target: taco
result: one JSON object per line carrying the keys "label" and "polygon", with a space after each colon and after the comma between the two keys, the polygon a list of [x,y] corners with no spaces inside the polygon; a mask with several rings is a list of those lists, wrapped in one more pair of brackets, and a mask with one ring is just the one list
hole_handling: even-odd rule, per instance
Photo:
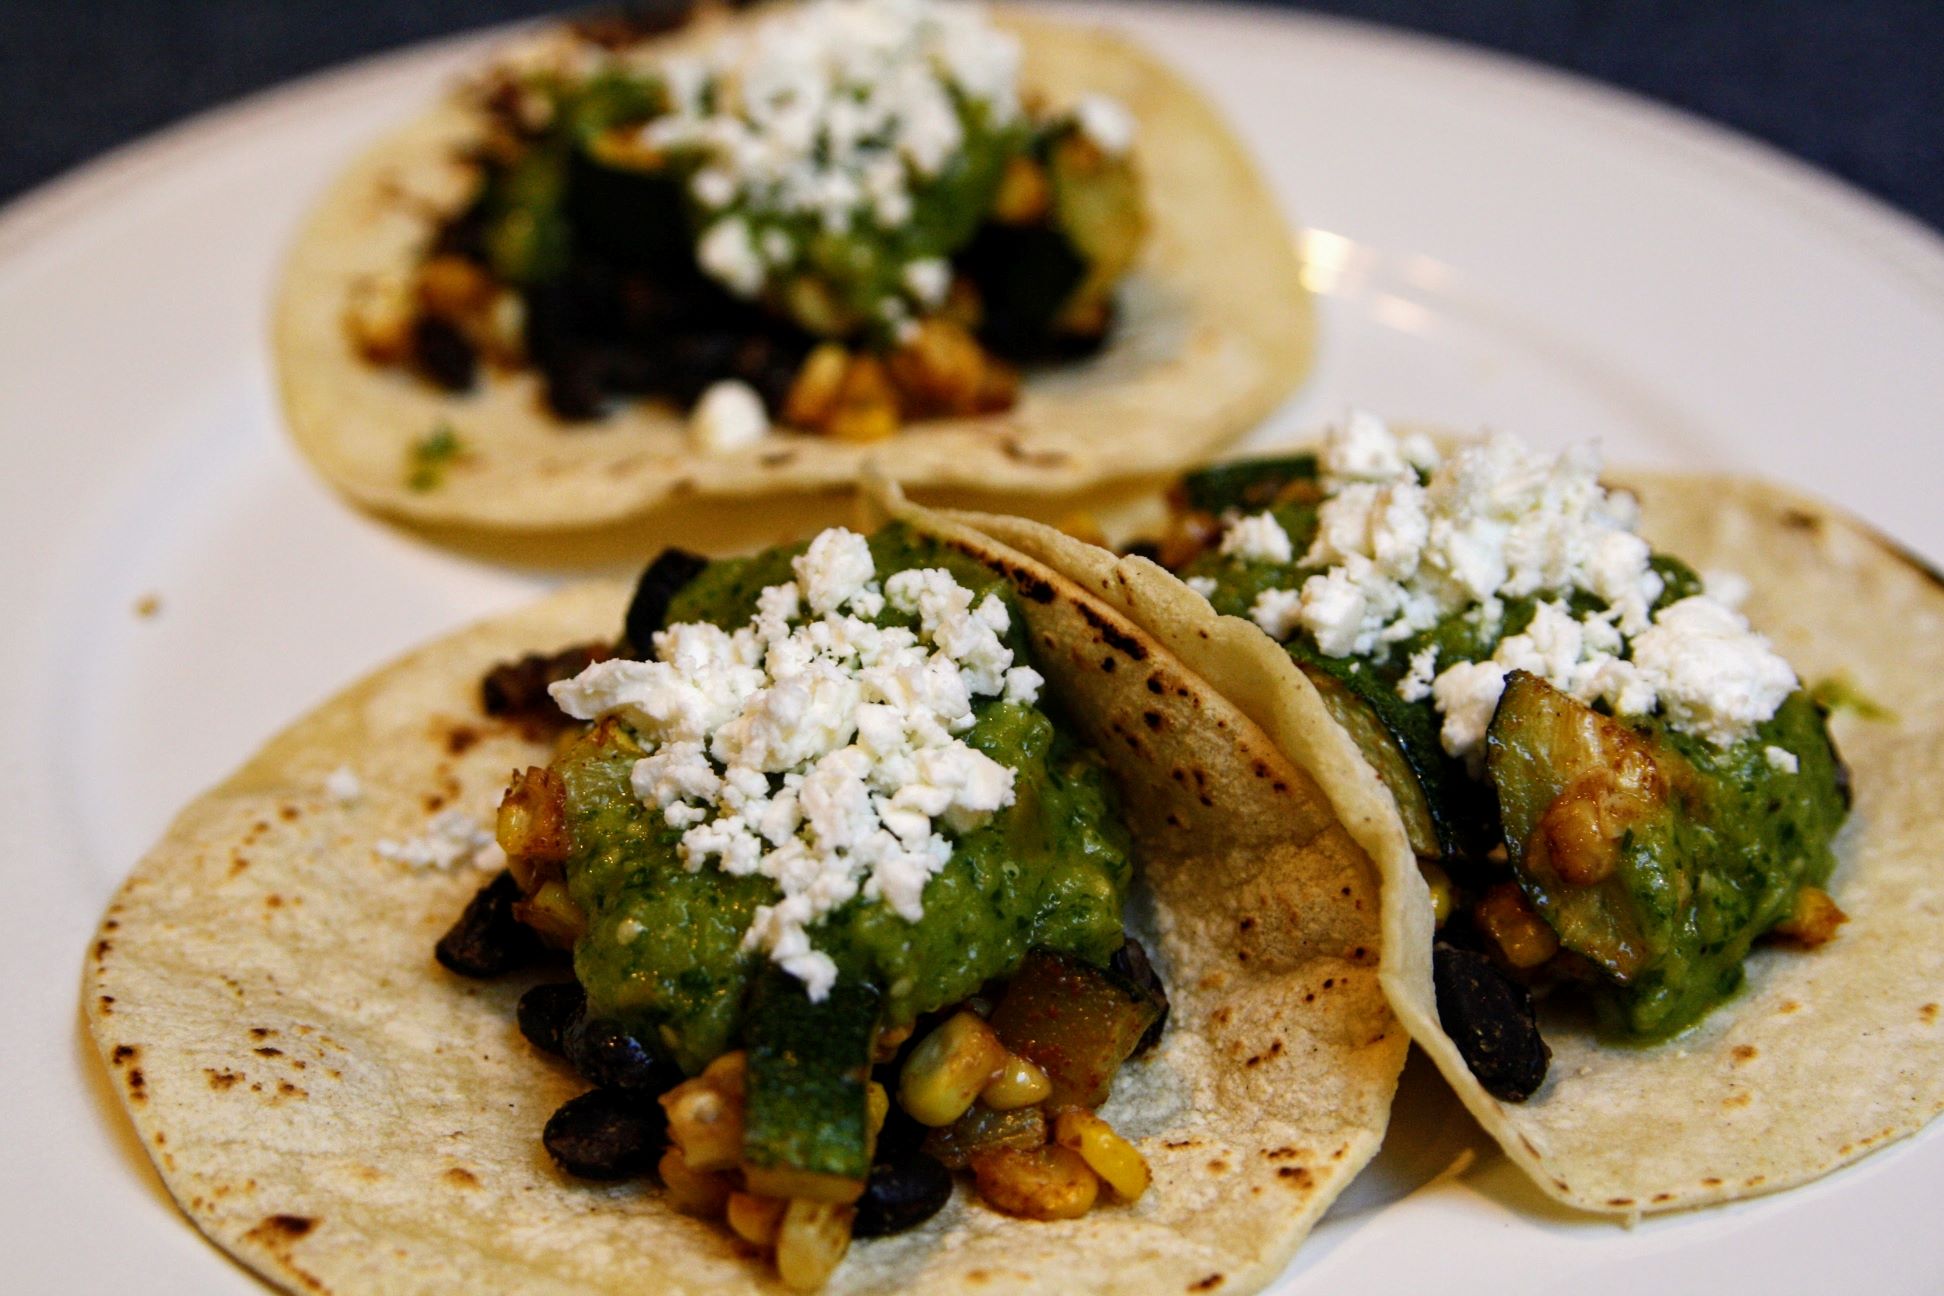
{"label": "taco", "polygon": [[1930,958],[1944,931],[1926,778],[1944,759],[1944,697],[1938,690],[1944,582],[1908,555],[1827,507],[1775,487],[1723,478],[1638,477],[1637,494],[1602,488],[1592,454],[1538,455],[1504,436],[1450,450],[1358,415],[1317,453],[1218,466],[1188,477],[1176,493],[1176,525],[1151,551],[1186,578],[1014,520],[967,518],[1059,570],[1139,623],[1284,744],[1385,874],[1385,986],[1400,1017],[1485,1128],[1547,1194],[1581,1209],[1630,1215],[1731,1199],[1802,1184],[1919,1128],[1944,1108],[1944,1035]]}
{"label": "taco", "polygon": [[895,518],[870,536],[828,530],[809,544],[722,563],[664,554],[636,587],[578,587],[420,650],[325,704],[184,813],[111,903],[87,966],[87,1020],[135,1125],[175,1199],[212,1240],[275,1283],[307,1290],[729,1291],[784,1282],[839,1291],[1253,1290],[1275,1275],[1320,1213],[1377,1148],[1407,1043],[1378,985],[1378,876],[1319,790],[1260,730],[1139,628],[1029,557],[894,499]]}
{"label": "taco", "polygon": [[821,0],[726,18],[712,10],[673,36],[563,27],[526,42],[356,163],[328,192],[291,252],[280,291],[274,351],[295,442],[333,484],[364,505],[422,522],[532,531],[584,527],[641,515],[670,499],[847,491],[868,462],[910,485],[1049,495],[1128,475],[1170,472],[1244,431],[1274,407],[1308,365],[1311,316],[1287,227],[1239,144],[1194,89],[1138,46],[1106,32],[937,0]]}

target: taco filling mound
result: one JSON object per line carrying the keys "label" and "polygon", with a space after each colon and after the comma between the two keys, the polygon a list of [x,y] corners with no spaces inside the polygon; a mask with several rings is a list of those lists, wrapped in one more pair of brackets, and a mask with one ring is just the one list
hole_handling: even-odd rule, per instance
{"label": "taco filling mound", "polygon": [[[1047,379],[1054,406],[1129,379],[1236,387],[1254,414],[1281,393],[1243,371],[1302,348],[1300,311],[1252,323],[1253,294],[1214,294],[1224,272],[1187,243],[1216,236],[1260,278],[1293,279],[1287,238],[1207,110],[1142,55],[1103,35],[1008,21],[954,0],[816,0],[727,20],[712,11],[674,37],[611,24],[559,28],[509,50],[434,116],[377,153],[329,199],[292,258],[280,334],[286,393],[300,441],[357,494],[428,516],[494,510],[479,492],[494,459],[520,456],[567,497],[559,522],[593,521],[692,484],[715,494],[848,482],[861,455],[920,426],[961,432],[1050,471],[1055,490],[1099,478],[1022,387],[1022,373]],[[940,477],[945,462],[920,449],[895,466],[909,481]],[[574,487],[588,457],[637,484]],[[1247,426],[1238,409],[1189,434],[1211,444]],[[682,472],[684,462],[738,465],[730,472]],[[383,492],[375,475],[380,433],[386,434]],[[802,476],[826,458],[849,470]]]}
{"label": "taco filling mound", "polygon": [[[736,1290],[770,1275],[791,1289],[1056,1291],[1261,1286],[1379,1143],[1405,1043],[1379,987],[1375,872],[1310,782],[1260,731],[1137,629],[1036,562],[892,498],[900,519],[736,560],[663,553],[632,593],[580,591],[408,658],[295,728],[227,786],[192,808],[116,899],[89,980],[90,1018],[111,1068],[140,1067],[128,1106],[177,1197],[212,1237],[273,1279],[343,1289]],[[477,816],[497,801],[497,845]]]}
{"label": "taco filling mound", "polygon": [[1678,558],[1656,553],[1630,528],[1638,510],[1631,496],[1603,489],[1591,454],[1538,455],[1505,435],[1443,455],[1427,436],[1399,438],[1371,415],[1354,415],[1317,456],[1219,469],[1187,480],[1173,565],[1219,612],[1248,618],[1283,645],[1393,795],[1437,907],[1436,973],[1441,1020],[1479,1081],[1499,1099],[1524,1100],[1544,1081],[1547,1053],[1532,1018],[1525,987],[1584,994],[1612,1033],[1638,1042],[1664,1038],[1698,1021],[1738,987],[1754,941],[1772,935],[1815,946],[1830,938],[1844,917],[1822,887],[1835,863],[1830,843],[1849,810],[1847,774],[1830,742],[1820,709],[1770,644]]}
{"label": "taco filling mound", "polygon": [[[1629,1213],[1729,1198],[1799,1184],[1923,1124],[1940,1110],[1934,978],[1921,970],[1936,939],[1939,884],[1907,785],[1912,769],[1938,767],[1933,634],[1944,618],[1938,582],[1886,543],[1816,505],[1750,483],[1653,479],[1638,497],[1602,486],[1590,451],[1541,455],[1505,435],[1449,447],[1357,414],[1315,453],[1214,466],[1180,483],[1166,534],[1125,559],[1025,521],[959,515],[1056,567],[1146,627],[1273,734],[1312,775],[1386,874],[1386,986],[1401,1017],[1490,1133],[1551,1194],[1582,1208]],[[1863,680],[1874,703],[1828,712]]]}

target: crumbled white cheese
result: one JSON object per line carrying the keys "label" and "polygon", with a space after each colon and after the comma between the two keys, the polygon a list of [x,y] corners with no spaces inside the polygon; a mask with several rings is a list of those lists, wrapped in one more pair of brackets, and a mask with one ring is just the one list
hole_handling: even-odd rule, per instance
{"label": "crumbled white cheese", "polygon": [[1774,745],[1765,745],[1764,750],[1764,759],[1776,771],[1793,775],[1799,771],[1799,759],[1795,754],[1784,748]]}
{"label": "crumbled white cheese", "polygon": [[1411,655],[1406,675],[1399,681],[1396,692],[1406,702],[1416,702],[1432,695],[1432,683],[1436,675],[1436,661],[1439,654],[1438,645],[1432,644]]}
{"label": "crumbled white cheese", "polygon": [[[1019,116],[1019,41],[994,27],[982,8],[937,0],[815,0],[764,18],[747,38],[722,40],[695,60],[683,61],[683,85],[671,95],[671,110],[644,127],[647,144],[696,161],[691,190],[705,210],[743,213],[710,227],[697,254],[705,270],[742,295],[755,295],[765,282],[764,259],[783,265],[767,231],[809,222],[836,235],[865,224],[892,231],[911,222],[916,187],[942,174],[963,151],[967,114],[1001,126]],[[934,305],[943,297],[942,263],[911,262],[901,285],[919,305]],[[766,232],[752,241],[745,219]]]}
{"label": "crumbled white cheese", "polygon": [[[1430,696],[1443,719],[1442,743],[1454,756],[1475,754],[1510,671],[1529,670],[1580,700],[1625,716],[1662,712],[1673,726],[1722,746],[1747,737],[1796,685],[1793,671],[1724,601],[1711,595],[1683,600],[1652,615],[1666,584],[1650,565],[1651,549],[1635,532],[1637,502],[1598,484],[1599,457],[1588,447],[1546,456],[1507,436],[1495,435],[1445,458],[1422,436],[1399,438],[1377,417],[1359,410],[1328,436],[1318,462],[1329,496],[1319,505],[1316,536],[1296,568],[1305,574],[1298,587],[1261,592],[1250,615],[1277,639],[1304,629],[1328,657],[1379,656],[1455,614],[1472,616],[1484,633],[1496,630],[1507,599],[1539,598],[1531,623],[1502,638],[1488,661],[1451,663],[1433,676],[1434,659],[1416,653],[1398,690],[1408,701]],[[1223,555],[1287,561],[1288,538],[1267,513],[1231,521],[1219,545]],[[1604,608],[1576,616],[1566,602],[1574,594],[1593,595]],[[1733,596],[1736,587],[1716,575],[1710,587]]]}
{"label": "crumbled white cheese", "polygon": [[[957,737],[972,725],[975,698],[1034,703],[1045,680],[1004,646],[1011,613],[994,594],[978,601],[944,569],[902,570],[880,584],[866,539],[845,529],[821,532],[793,562],[795,580],[762,590],[752,624],[733,630],[678,622],[655,635],[653,662],[602,661],[550,690],[562,709],[579,719],[620,716],[650,749],[630,772],[633,793],[680,831],[684,865],[771,878],[780,892],[778,903],[758,908],[743,940],[804,982],[813,1000],[826,996],[837,974],[833,961],[814,947],[809,933],[824,916],[858,895],[881,900],[907,921],[922,918],[924,885],[951,859],[951,833],[968,832],[1014,801],[1014,772]],[[917,619],[918,629],[872,623],[887,607]]]}
{"label": "crumbled white cheese", "polygon": [[706,453],[723,453],[755,443],[767,435],[770,427],[768,416],[760,395],[744,381],[729,379],[716,382],[706,389],[691,412],[688,423],[689,440],[692,446]]}
{"label": "crumbled white cheese", "polygon": [[718,220],[708,227],[697,244],[696,257],[701,267],[736,294],[746,297],[756,297],[765,283],[766,267],[747,221],[741,217],[732,216]]}
{"label": "crumbled white cheese", "polygon": [[1662,709],[1673,726],[1724,746],[1748,736],[1755,726],[1769,718],[1798,684],[1794,671],[1748,623],[1741,614],[1703,595],[1686,598],[1663,609],[1632,643],[1632,662],[1658,695]]}
{"label": "crumbled white cheese", "polygon": [[1136,128],[1132,115],[1120,101],[1098,93],[1091,93],[1082,96],[1074,105],[1074,118],[1083,136],[1109,158],[1125,156],[1133,147]]}
{"label": "crumbled white cheese", "polygon": [[1189,576],[1184,583],[1194,592],[1199,595],[1205,600],[1211,600],[1218,589],[1218,582],[1214,577],[1206,576]]}
{"label": "crumbled white cheese", "polygon": [[1222,537],[1220,547],[1221,554],[1251,560],[1288,563],[1293,558],[1293,549],[1291,539],[1272,514],[1265,512],[1238,519],[1227,528]]}
{"label": "crumbled white cheese", "polygon": [[950,286],[951,274],[949,264],[941,258],[927,258],[907,264],[903,273],[903,283],[915,301],[926,307],[935,307],[944,301]]}
{"label": "crumbled white cheese", "polygon": [[340,765],[327,775],[324,785],[327,796],[338,805],[347,805],[359,800],[363,794],[362,780],[349,765]]}
{"label": "crumbled white cheese", "polygon": [[506,856],[494,840],[493,834],[470,815],[458,809],[448,809],[434,816],[423,833],[404,840],[382,839],[373,847],[380,857],[419,869],[449,870],[466,863],[491,872],[505,866]]}
{"label": "crumbled white cheese", "polygon": [[1261,593],[1251,607],[1250,618],[1274,639],[1285,639],[1302,623],[1302,596],[1296,591],[1281,589],[1271,589]]}

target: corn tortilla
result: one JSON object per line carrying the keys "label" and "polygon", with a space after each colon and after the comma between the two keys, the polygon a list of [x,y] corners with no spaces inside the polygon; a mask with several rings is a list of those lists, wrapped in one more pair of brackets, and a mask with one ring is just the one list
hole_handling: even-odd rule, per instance
{"label": "corn tortilla", "polygon": [[[608,1186],[567,1179],[550,1163],[538,1136],[550,1112],[584,1086],[518,1036],[512,1007],[531,977],[473,983],[435,966],[432,945],[485,875],[417,871],[378,856],[374,844],[422,831],[432,803],[488,817],[511,769],[546,759],[547,746],[479,713],[478,679],[496,661],[615,633],[629,590],[599,584],[567,590],[521,612],[467,629],[389,665],[295,724],[228,780],[190,806],[115,896],[87,958],[85,1004],[90,1028],[130,1117],[176,1201],[212,1240],[274,1284],[302,1291],[720,1292],[777,1289],[767,1267],[720,1224],[677,1215],[651,1180]],[[894,500],[900,514],[1007,573],[1053,697],[1109,762],[1129,811],[1141,876],[1133,920],[1171,991],[1171,1024],[1157,1053],[1124,1069],[1103,1115],[1141,1147],[1155,1180],[1141,1200],[1054,1224],[1016,1221],[978,1203],[963,1184],[941,1215],[906,1235],[854,1244],[831,1293],[1255,1290],[1279,1272],[1313,1222],[1378,1148],[1407,1042],[1378,984],[1379,896],[1377,872],[1316,787],[1260,730],[1136,626],[1031,559]],[[329,772],[346,763],[361,776],[363,795],[340,804],[324,790]]]}
{"label": "corn tortilla", "polygon": [[[411,272],[443,213],[456,209],[470,190],[470,169],[459,157],[481,124],[455,96],[375,146],[330,188],[291,250],[275,312],[274,351],[286,417],[298,447],[334,486],[365,507],[423,524],[517,531],[550,531],[618,523],[679,499],[743,498],[846,489],[872,464],[909,486],[1030,495],[1067,494],[1110,479],[1169,471],[1208,454],[1263,419],[1295,385],[1311,361],[1313,312],[1299,273],[1292,232],[1239,142],[1194,88],[1137,43],[1104,31],[1002,12],[1001,23],[1021,36],[1026,56],[1022,84],[1060,107],[1091,91],[1118,97],[1137,122],[1136,156],[1148,198],[1150,229],[1142,258],[1123,285],[1116,328],[1100,355],[1028,375],[1015,409],[989,416],[920,422],[875,445],[782,431],[735,452],[707,454],[690,449],[682,416],[666,405],[633,401],[596,424],[566,426],[543,410],[534,374],[483,375],[477,392],[452,396],[403,371],[361,360],[347,339],[343,317],[354,283]],[[465,447],[435,489],[414,491],[407,482],[409,449],[441,425],[452,427]],[[671,40],[694,42],[717,30],[705,24]]]}
{"label": "corn tortilla", "polygon": [[1838,678],[1889,712],[1876,718],[1839,707],[1831,731],[1853,774],[1854,812],[1836,844],[1840,862],[1829,888],[1850,919],[1830,944],[1812,952],[1760,947],[1747,963],[1747,987],[1691,1030],[1649,1049],[1602,1044],[1584,1020],[1543,1013],[1540,1026],[1554,1054],[1545,1085],[1525,1103],[1503,1103],[1484,1092],[1439,1024],[1431,972],[1433,908],[1392,799],[1285,652],[1249,622],[1222,616],[1155,564],[1124,559],[1029,522],[958,515],[1055,568],[1141,625],[1272,735],[1326,794],[1344,826],[1385,874],[1383,983],[1399,1016],[1478,1120],[1547,1194],[1578,1209],[1629,1216],[1754,1196],[1808,1182],[1923,1127],[1944,1104],[1944,867],[1933,783],[1944,770],[1944,577],[1830,506],[1775,486],[1739,479],[1639,475],[1626,482],[1642,497],[1644,536],[1702,570],[1733,570],[1752,582],[1746,612],[1809,683]]}

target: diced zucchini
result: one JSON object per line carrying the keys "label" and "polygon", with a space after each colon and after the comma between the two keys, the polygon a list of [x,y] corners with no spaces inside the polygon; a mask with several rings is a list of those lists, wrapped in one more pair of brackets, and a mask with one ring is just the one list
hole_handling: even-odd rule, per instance
{"label": "diced zucchini", "polygon": [[1614,982],[1628,985],[1668,944],[1687,886],[1670,841],[1676,786],[1692,777],[1678,757],[1617,720],[1601,715],[1532,674],[1515,671],[1510,676],[1487,734],[1487,769],[1498,796],[1507,853],[1528,898],[1569,949],[1591,960]]}
{"label": "diced zucchini", "polygon": [[1077,131],[1054,141],[1047,158],[1055,222],[1087,263],[1088,274],[1076,297],[1077,304],[1107,296],[1138,258],[1148,224],[1141,183],[1129,158],[1108,156]]}
{"label": "diced zucchini", "polygon": [[1375,670],[1364,659],[1326,657],[1300,636],[1284,646],[1317,689],[1333,718],[1345,729],[1395,798],[1413,850],[1423,857],[1467,859],[1478,855],[1492,823],[1489,802],[1458,761],[1446,754],[1440,741],[1436,714],[1427,707],[1408,703],[1399,697],[1390,676]]}
{"label": "diced zucchini", "polygon": [[866,983],[839,982],[821,1002],[811,1003],[800,982],[779,970],[763,976],[751,990],[745,1029],[748,1056],[743,1158],[752,1192],[827,1201],[853,1201],[861,1191],[870,1167],[872,1142],[867,1086],[880,1007],[878,991]]}
{"label": "diced zucchini", "polygon": [[1116,974],[1042,949],[1031,952],[1009,983],[990,1024],[1009,1050],[1038,1064],[1053,1084],[1044,1106],[1049,1112],[1072,1106],[1094,1109],[1106,1100],[1115,1074],[1163,1008],[1155,994]]}
{"label": "diced zucchini", "polygon": [[[1804,888],[1825,882],[1834,863],[1830,842],[1846,814],[1836,757],[1821,716],[1806,693],[1797,691],[1751,737],[1722,748],[1649,719],[1629,725],[1597,713],[1532,676],[1517,671],[1510,676],[1487,735],[1487,763],[1503,817],[1506,849],[1526,895],[1567,947],[1595,963],[1611,983],[1599,1004],[1617,1028],[1635,1038],[1664,1037],[1694,1022],[1739,985],[1752,942],[1794,913]],[[1764,753],[1773,744],[1798,757],[1794,772],[1776,770]]]}
{"label": "diced zucchini", "polygon": [[949,1169],[965,1169],[975,1153],[1000,1147],[1034,1148],[1048,1142],[1048,1127],[1043,1110],[1036,1105],[999,1112],[976,1102],[954,1124],[933,1129],[923,1142],[923,1150]]}
{"label": "diced zucchini", "polygon": [[571,232],[564,208],[567,179],[567,154],[560,148],[541,143],[493,178],[485,200],[489,215],[485,244],[493,273],[503,282],[525,286],[552,278],[565,271],[570,252]]}

